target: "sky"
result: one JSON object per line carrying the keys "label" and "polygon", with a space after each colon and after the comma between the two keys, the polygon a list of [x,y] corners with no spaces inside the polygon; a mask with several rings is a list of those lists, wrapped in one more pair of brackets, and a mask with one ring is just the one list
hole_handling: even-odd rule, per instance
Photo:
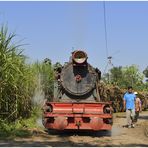
{"label": "sky", "polygon": [[[43,1],[45,2],[37,1],[25,1],[27,2],[19,1],[0,1],[0,25],[7,24],[9,32],[13,32],[17,35],[15,40],[20,42],[22,44],[27,44],[22,47],[25,49],[24,54],[28,56],[30,62],[38,60],[41,61],[47,58],[51,59],[53,64],[59,62],[63,63],[68,61],[72,51],[79,49],[84,50],[88,56],[88,62],[95,67],[97,67],[103,72],[108,62],[107,56],[112,56],[112,62],[114,66],[129,66],[133,64],[137,64],[142,72],[148,65],[147,63],[148,49],[148,2],[132,1],[113,1],[115,2],[107,1],[105,2],[106,12],[106,22],[108,50],[106,50],[105,38],[104,15],[103,1],[59,1]],[[109,65],[107,69],[112,68]]]}

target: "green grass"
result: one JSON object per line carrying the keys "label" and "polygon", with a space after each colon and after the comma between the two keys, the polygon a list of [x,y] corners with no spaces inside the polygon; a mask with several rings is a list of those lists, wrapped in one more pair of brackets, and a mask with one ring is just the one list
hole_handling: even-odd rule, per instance
{"label": "green grass", "polygon": [[36,122],[39,117],[41,113],[40,108],[36,107],[37,108],[34,108],[32,112],[31,117],[27,119],[23,119],[21,118],[17,120],[14,122],[8,123],[8,121],[6,121],[0,120],[0,139],[12,139],[16,137],[29,137],[33,135],[33,133],[31,129],[37,128],[37,129],[41,128],[37,124]]}

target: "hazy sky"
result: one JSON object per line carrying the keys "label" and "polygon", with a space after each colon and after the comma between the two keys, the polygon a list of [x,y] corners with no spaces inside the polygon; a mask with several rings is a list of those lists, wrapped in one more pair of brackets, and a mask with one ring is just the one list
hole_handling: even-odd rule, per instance
{"label": "hazy sky", "polygon": [[[94,67],[98,67],[103,71],[107,63],[107,60],[105,44],[105,39],[103,6],[103,2],[99,1],[92,2],[90,1],[82,2],[78,1],[72,2],[73,1],[65,2],[53,2],[49,1],[43,2],[4,2],[0,1],[0,24],[7,23],[10,32],[15,32],[17,35],[16,41],[17,40],[25,39],[21,42],[29,45],[24,46],[26,55],[29,56],[31,61],[39,60],[43,60],[47,57],[51,59],[53,63],[58,61],[62,63],[68,61],[72,50],[72,48],[85,50],[87,53],[89,58],[88,60]],[[123,2],[119,1],[113,2],[109,1],[105,2],[106,6],[106,10],[108,42],[108,49],[109,55],[113,56],[113,61],[114,66],[123,66],[135,64],[139,65],[141,71],[147,66],[148,44],[148,2],[131,2],[127,1]]]}

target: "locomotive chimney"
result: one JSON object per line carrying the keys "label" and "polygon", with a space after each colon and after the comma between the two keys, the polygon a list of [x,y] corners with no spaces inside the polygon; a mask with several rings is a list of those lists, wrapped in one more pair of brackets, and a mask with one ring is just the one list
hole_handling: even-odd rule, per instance
{"label": "locomotive chimney", "polygon": [[87,62],[87,58],[88,58],[86,53],[85,52],[80,50],[77,50],[72,53],[72,58],[73,62],[75,62],[77,64],[82,64],[86,62]]}

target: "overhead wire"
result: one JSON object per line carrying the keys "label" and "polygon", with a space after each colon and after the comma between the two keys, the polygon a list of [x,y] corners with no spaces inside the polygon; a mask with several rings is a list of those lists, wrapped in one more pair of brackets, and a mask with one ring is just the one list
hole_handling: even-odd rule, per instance
{"label": "overhead wire", "polygon": [[106,16],[106,10],[105,1],[103,1],[103,6],[104,14],[103,12],[104,16],[104,25],[105,37],[105,41],[106,53],[107,58],[108,56],[108,40],[107,33],[107,29]]}
{"label": "overhead wire", "polygon": [[106,66],[105,67],[103,74],[105,74],[106,71],[108,66],[110,65],[114,67],[113,63],[111,62],[112,56],[109,56],[108,42],[108,38],[107,27],[107,21],[106,12],[106,8],[105,1],[103,1],[103,10],[104,14],[103,12],[104,16],[104,24],[105,38],[105,43],[106,53],[106,57],[108,60],[108,62]]}
{"label": "overhead wire", "polygon": [[[107,29],[106,16],[106,10],[105,1],[103,1],[103,14],[104,18],[103,16],[104,20],[104,26],[105,40],[105,44],[106,54],[106,58],[108,58],[108,42],[107,33]],[[107,68],[109,64],[109,61],[105,67],[103,74],[105,74]]]}

